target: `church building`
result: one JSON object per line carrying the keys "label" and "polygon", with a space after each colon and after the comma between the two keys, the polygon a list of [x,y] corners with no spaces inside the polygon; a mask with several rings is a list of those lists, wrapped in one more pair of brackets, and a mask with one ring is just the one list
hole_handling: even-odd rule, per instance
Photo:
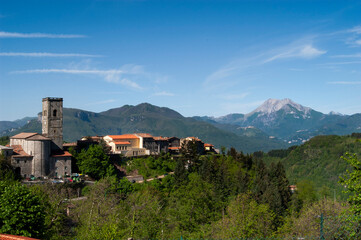
{"label": "church building", "polygon": [[21,175],[22,177],[27,178],[31,176],[38,177],[63,177],[71,174],[71,159],[72,155],[68,152],[63,150],[63,98],[42,98],[42,134],[36,133],[20,133],[10,138],[10,146],[13,150],[11,158],[11,163]]}

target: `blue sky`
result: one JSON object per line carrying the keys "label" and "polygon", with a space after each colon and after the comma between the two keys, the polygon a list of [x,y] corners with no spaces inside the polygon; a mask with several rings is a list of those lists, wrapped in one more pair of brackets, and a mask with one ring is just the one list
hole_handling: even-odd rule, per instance
{"label": "blue sky", "polygon": [[289,98],[303,105],[325,113],[332,111],[348,114],[361,113],[361,3],[357,1],[178,1],[138,1],[134,0],[76,1],[36,1],[0,0],[0,120],[13,120],[28,116],[34,116],[41,111],[41,98],[46,97],[64,97],[64,107],[100,112],[127,104],[134,105],[144,102],[171,108],[186,116],[202,115],[219,116],[231,113],[249,113],[269,98]]}

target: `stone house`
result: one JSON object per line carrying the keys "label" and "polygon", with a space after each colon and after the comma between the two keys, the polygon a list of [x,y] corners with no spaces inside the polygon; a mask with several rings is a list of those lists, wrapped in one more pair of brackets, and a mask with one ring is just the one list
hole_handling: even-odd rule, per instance
{"label": "stone house", "polygon": [[36,133],[20,133],[14,136],[10,137],[10,146],[13,150],[11,158],[11,163],[22,177],[26,178],[31,176],[38,177],[43,177],[47,176],[52,177],[60,177],[72,174],[71,173],[71,154],[68,152],[63,150],[63,118],[62,114],[63,110],[63,98],[44,98],[43,101],[42,124],[42,134]]}

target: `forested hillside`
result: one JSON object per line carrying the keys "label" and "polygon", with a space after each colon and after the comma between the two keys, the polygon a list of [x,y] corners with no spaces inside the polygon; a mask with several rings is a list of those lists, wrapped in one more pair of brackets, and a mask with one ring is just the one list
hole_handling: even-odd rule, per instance
{"label": "forested hillside", "polygon": [[303,181],[307,181],[313,184],[315,188],[322,194],[334,197],[335,193],[337,198],[345,198],[345,195],[341,193],[344,189],[338,182],[340,178],[345,172],[349,165],[341,158],[347,152],[361,156],[361,143],[356,140],[360,137],[360,134],[352,134],[354,135],[342,136],[331,135],[329,136],[318,136],[299,146],[293,146],[286,150],[273,150],[265,154],[259,154],[264,161],[268,164],[280,161],[284,166],[286,170],[287,176],[291,184],[296,184]]}
{"label": "forested hillside", "polygon": [[[147,103],[143,103],[136,106],[125,105],[125,106],[98,113],[91,112],[78,109],[64,108],[63,115],[63,132],[64,140],[69,142],[77,140],[85,136],[97,136],[112,135],[130,133],[149,133],[155,136],[162,136],[173,137],[171,136],[183,137],[194,136],[199,138],[206,143],[213,143],[218,149],[223,146],[228,148],[233,147],[240,151],[249,153],[260,150],[267,151],[277,148],[283,148],[289,146],[278,139],[270,139],[269,136],[260,131],[256,132],[252,130],[233,129],[228,127],[218,127],[206,122],[191,118],[184,117],[177,112],[168,108],[155,106]],[[4,135],[14,135],[20,132],[41,132],[41,122],[35,119],[15,131],[5,132]]]}
{"label": "forested hillside", "polygon": [[[144,158],[110,159],[102,145],[94,145],[79,152],[72,151],[75,163],[81,172],[96,180],[95,184],[87,185],[83,183],[47,184],[34,185],[28,187],[20,184],[14,169],[11,168],[6,158],[0,156],[0,233],[7,233],[35,237],[43,239],[170,239],[219,239],[242,238],[251,239],[305,237],[320,238],[320,214],[330,217],[341,217],[350,213],[349,206],[338,198],[336,202],[326,195],[320,196],[310,185],[300,182],[297,190],[292,193],[285,169],[281,162],[271,162],[280,159],[284,163],[287,156],[297,156],[302,152],[309,154],[319,154],[321,150],[307,148],[307,144],[287,151],[273,151],[262,157],[269,162],[269,167],[264,163],[260,152],[250,155],[245,155],[232,148],[222,154],[199,156],[196,152],[195,143],[190,142],[181,152],[180,156],[176,157],[166,154]],[[334,232],[326,232],[332,236],[346,236],[357,233],[357,222],[349,218],[348,222],[341,223],[348,228],[332,228]],[[141,174],[146,178],[163,177],[140,183],[130,182],[125,178],[120,178],[117,172],[120,168],[128,174]],[[312,147],[331,146],[320,137],[310,143]],[[330,138],[333,144],[341,144],[342,137]],[[344,137],[351,147],[354,138]],[[338,147],[336,153],[342,149]]]}

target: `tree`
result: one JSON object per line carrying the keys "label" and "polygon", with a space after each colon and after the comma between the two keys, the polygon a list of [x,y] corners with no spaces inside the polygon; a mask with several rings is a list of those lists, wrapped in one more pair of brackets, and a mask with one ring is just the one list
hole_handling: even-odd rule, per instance
{"label": "tree", "polygon": [[201,163],[199,157],[199,146],[197,141],[195,140],[191,140],[193,141],[184,141],[181,147],[180,152],[182,156],[182,158],[187,164],[189,173],[190,172],[194,172],[198,171],[198,169]]}
{"label": "tree", "polygon": [[0,181],[0,232],[5,233],[30,237],[42,238],[46,232],[46,223],[45,204],[41,200],[41,198],[33,193],[26,187],[17,182]]}
{"label": "tree", "polygon": [[5,157],[4,155],[0,153],[0,181],[5,180],[15,180],[21,177],[16,174],[14,169],[11,165],[10,159]]}
{"label": "tree", "polygon": [[92,145],[87,149],[89,150],[84,150],[84,149],[79,153],[77,157],[79,168],[82,172],[97,180],[98,180],[106,176],[110,176],[115,174],[114,166],[110,163],[109,155],[108,157],[101,146],[99,145]]}
{"label": "tree", "polygon": [[361,213],[361,162],[358,158],[356,154],[350,155],[352,154],[346,153],[346,155],[341,157],[343,159],[352,166],[352,170],[346,170],[346,174],[342,177],[341,177],[339,182],[347,188],[346,192],[351,194],[347,200],[351,203],[351,207],[355,214],[360,215]]}
{"label": "tree", "polygon": [[[313,239],[320,234],[320,226],[321,228],[320,220],[321,214],[328,220],[324,222],[324,232],[328,235],[324,239],[360,239],[358,238],[353,238],[347,235],[345,236],[340,235],[344,227],[348,227],[351,223],[343,220],[345,220],[342,216],[342,214],[346,214],[348,216],[349,212],[346,210],[350,207],[342,203],[336,202],[332,200],[324,198],[318,201],[310,203],[303,207],[299,215],[297,214],[292,214],[286,217],[285,223],[282,227],[278,229],[278,234],[281,239],[297,239],[301,238],[308,239]],[[351,235],[351,231],[347,233]]]}
{"label": "tree", "polygon": [[217,219],[220,217],[220,205],[216,200],[216,196],[212,185],[202,180],[200,176],[196,173],[191,173],[189,176],[189,182],[184,184],[169,195],[167,214],[170,220],[167,229],[169,235],[165,237],[170,239],[179,238],[180,236],[187,237],[187,234],[198,231],[201,226]]}
{"label": "tree", "polygon": [[257,238],[267,237],[271,235],[272,231],[272,224],[274,216],[272,212],[266,204],[259,204],[254,200],[250,196],[250,194],[239,194],[229,205],[227,209],[227,215],[225,216],[219,221],[213,224],[212,225],[212,229],[209,237],[217,239],[240,239]]}

